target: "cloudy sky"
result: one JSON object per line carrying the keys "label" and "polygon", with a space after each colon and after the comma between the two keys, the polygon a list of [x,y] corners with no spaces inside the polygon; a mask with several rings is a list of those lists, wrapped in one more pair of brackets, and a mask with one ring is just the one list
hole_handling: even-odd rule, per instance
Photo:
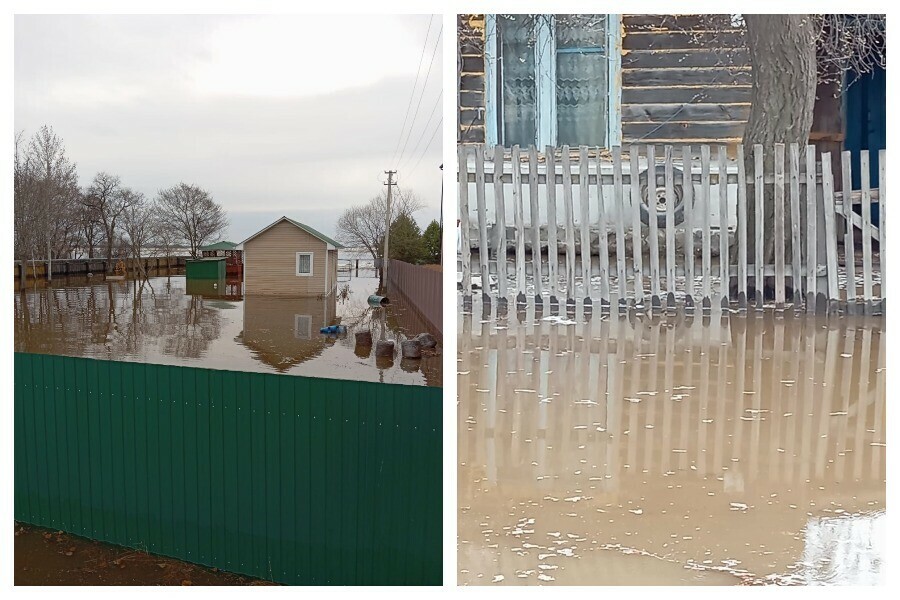
{"label": "cloudy sky", "polygon": [[[415,216],[423,227],[440,213],[441,164],[441,67],[441,16],[229,16],[15,16],[15,127],[29,135],[46,123],[62,138],[84,186],[100,170],[120,175],[124,184],[152,197],[156,191],[182,181],[203,186],[229,212],[230,226],[224,237],[239,242],[284,214],[333,235],[337,218],[346,207],[365,202],[383,189],[386,168],[398,168],[401,187],[415,191],[428,206]],[[412,127],[400,132],[409,104],[409,122],[419,110]],[[410,102],[418,71],[420,81]],[[429,77],[425,76],[436,47]]]}

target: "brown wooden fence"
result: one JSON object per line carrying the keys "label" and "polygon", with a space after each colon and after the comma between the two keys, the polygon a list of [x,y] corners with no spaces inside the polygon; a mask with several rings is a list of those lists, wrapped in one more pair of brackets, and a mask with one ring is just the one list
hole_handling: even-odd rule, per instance
{"label": "brown wooden fence", "polygon": [[388,287],[389,293],[397,291],[426,319],[438,334],[442,335],[442,270],[415,265],[392,259],[388,271]]}
{"label": "brown wooden fence", "polygon": [[[861,151],[858,166],[852,166],[850,152],[841,153],[841,173],[833,173],[831,153],[818,153],[814,146],[776,144],[769,149],[757,144],[747,162],[740,146],[732,159],[725,146],[632,146],[599,153],[587,147],[531,149],[476,146],[459,146],[460,263],[462,295],[468,297],[480,287],[484,300],[533,297],[537,303],[548,293],[551,301],[618,303],[620,307],[676,305],[783,307],[787,304],[810,311],[840,307],[877,312],[882,304],[885,157],[883,149],[879,154],[878,182],[870,181],[869,152]],[[851,189],[853,168],[860,172],[860,190]],[[773,290],[773,298],[764,298],[763,289]]]}
{"label": "brown wooden fence", "polygon": [[[52,276],[58,276],[63,277],[69,275],[102,274],[113,268],[119,259],[110,259],[97,258],[93,259],[54,259],[49,263],[52,267]],[[173,256],[169,257],[148,257],[142,259],[145,270],[165,268],[176,268],[185,266],[186,256]],[[46,279],[48,274],[48,261],[44,259],[33,261],[24,261],[25,277],[30,278]],[[139,269],[138,260],[131,258],[123,259],[129,272]],[[14,261],[14,274],[17,281],[22,278],[23,261]]]}

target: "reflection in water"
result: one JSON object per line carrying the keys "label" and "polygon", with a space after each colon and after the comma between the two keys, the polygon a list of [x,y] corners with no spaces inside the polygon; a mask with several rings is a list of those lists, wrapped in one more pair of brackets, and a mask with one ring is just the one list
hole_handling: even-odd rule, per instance
{"label": "reflection in water", "polygon": [[[341,286],[341,293],[328,299],[281,299],[241,296],[240,281],[187,283],[183,276],[121,281],[97,281],[85,278],[54,281],[54,287],[29,286],[15,294],[15,351],[250,371],[276,372],[321,377],[433,386],[441,386],[441,355],[424,357],[417,365],[400,365],[399,351],[395,361],[376,362],[374,355],[354,351],[354,329],[372,327],[374,338],[400,341],[426,330],[416,319],[415,312],[398,301],[386,308],[371,309],[365,300],[378,284],[376,278],[355,278]],[[319,333],[321,326],[341,323],[350,329],[344,338],[327,337]]]}
{"label": "reflection in water", "polygon": [[335,295],[322,300],[311,298],[286,298],[263,296],[247,296],[244,301],[244,329],[238,340],[253,351],[256,357],[279,372],[283,372],[320,354],[335,343],[336,338],[319,334],[320,328],[333,323],[335,319],[336,304]]}
{"label": "reflection in water", "polygon": [[459,582],[466,584],[605,584],[868,583],[881,579],[880,548],[872,533],[880,529],[885,505],[885,396],[883,320],[744,317],[701,319],[600,316],[568,326],[534,315],[532,307],[526,315],[461,317],[458,430],[459,484]]}

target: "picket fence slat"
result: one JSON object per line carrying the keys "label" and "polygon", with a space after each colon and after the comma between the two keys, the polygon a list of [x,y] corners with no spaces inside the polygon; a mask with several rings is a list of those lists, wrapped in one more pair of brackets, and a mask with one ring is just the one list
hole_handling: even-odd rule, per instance
{"label": "picket fence slat", "polygon": [[[530,288],[538,302],[548,290],[553,304],[562,301],[562,284],[570,311],[578,297],[587,306],[598,300],[608,308],[614,295],[621,311],[631,302],[643,309],[648,295],[652,308],[702,305],[705,310],[721,306],[784,308],[789,303],[798,311],[831,310],[861,302],[866,311],[879,313],[883,305],[885,152],[879,151],[878,188],[870,180],[870,152],[861,151],[857,167],[849,151],[840,154],[841,191],[836,191],[830,153],[817,154],[815,146],[807,144],[804,158],[799,144],[774,144],[767,148],[756,143],[750,156],[737,146],[735,159],[729,160],[725,145],[700,145],[698,159],[690,146],[662,145],[664,153],[657,162],[656,145],[630,146],[625,160],[623,147],[613,146],[608,154],[583,146],[546,147],[543,155],[532,145],[525,156],[521,146],[458,148],[459,174],[461,294],[469,299],[475,282],[471,253],[477,248],[482,291],[485,301],[494,294],[505,303],[513,293],[520,304]],[[591,286],[592,247],[599,247],[599,291]],[[549,283],[543,279],[543,227],[547,228],[546,241]],[[852,190],[853,168],[859,168],[860,190]],[[680,191],[681,206],[660,199],[674,199]],[[564,253],[565,274],[558,273]]]}
{"label": "picket fence slat", "polygon": [[790,148],[790,212],[792,263],[791,283],[794,293],[792,302],[796,305],[800,304],[802,296],[802,278],[801,274],[802,250],[800,234],[801,212],[800,207],[801,203],[800,192],[800,155],[798,143],[791,143]]}
{"label": "picket fence slat", "polygon": [[693,306],[694,298],[695,279],[694,266],[694,230],[693,209],[694,197],[691,173],[693,168],[691,146],[683,146],[682,151],[682,181],[684,216],[684,258],[685,262],[686,302]]}
{"label": "picket fence slat", "polygon": [[852,187],[852,180],[851,151],[843,151],[841,155],[842,177],[842,198],[846,201],[842,201],[842,214],[845,222],[844,247],[844,257],[847,273],[847,299],[851,304],[856,302],[857,297],[855,267],[854,224],[852,203],[848,201]]}
{"label": "picket fence slat", "polygon": [[737,150],[738,182],[738,240],[738,284],[739,302],[742,308],[746,308],[747,298],[747,280],[748,274],[747,251],[748,247],[747,232],[747,221],[744,217],[747,213],[746,177],[743,145],[738,145]]}
{"label": "picket fence slat", "polygon": [[754,239],[755,261],[755,289],[756,293],[755,304],[757,309],[761,309],[764,301],[763,293],[764,285],[764,257],[765,229],[763,225],[764,219],[764,164],[763,147],[760,143],[753,146],[754,160],[754,210],[755,216]]}
{"label": "picket fence slat", "polygon": [[570,152],[569,146],[562,146],[562,176],[565,224],[566,278],[566,299],[574,299],[575,277],[575,230]]}
{"label": "picket fence slat", "polygon": [[590,235],[589,231],[590,225],[589,177],[588,150],[586,146],[580,146],[579,151],[579,201],[581,218],[580,233],[582,277],[584,293],[584,298],[590,298],[590,282],[591,266]]}
{"label": "picket fence slat", "polygon": [[835,220],[835,206],[833,192],[833,180],[830,153],[822,153],[822,181],[825,211],[824,212],[825,221],[826,253],[828,292],[828,300],[834,300],[838,298],[837,257]]}
{"label": "picket fence slat", "polygon": [[806,178],[807,234],[807,283],[806,287],[808,312],[814,312],[818,283],[817,279],[818,263],[818,255],[817,236],[818,222],[817,199],[815,180],[816,162],[814,145],[808,145],[806,155]]}
{"label": "picket fence slat", "polygon": [[729,264],[728,211],[727,186],[723,182],[722,176],[727,173],[727,148],[723,145],[719,145],[718,150],[717,170],[719,177],[718,188],[719,210],[719,254],[720,276],[720,305],[727,305],[730,284],[729,275]]}
{"label": "picket fence slat", "polygon": [[516,273],[516,289],[518,298],[523,296],[525,291],[525,242],[524,219],[524,202],[522,194],[521,159],[521,153],[519,145],[514,145],[512,149],[512,173],[513,183],[512,188],[514,207],[514,216],[516,236],[515,243]]}
{"label": "picket fence slat", "polygon": [[862,196],[862,202],[861,211],[862,215],[863,269],[864,296],[868,303],[872,297],[873,288],[872,265],[872,237],[869,232],[871,224],[870,168],[868,150],[860,150],[860,176]]}
{"label": "picket fence slat", "polygon": [[[629,175],[629,184],[631,207],[631,265],[634,272],[634,299],[639,304],[644,304],[644,253],[643,249],[644,239],[641,224],[641,181],[636,177]],[[629,174],[639,173],[640,146],[632,146],[628,148],[629,168]]]}
{"label": "picket fence slat", "polygon": [[[496,219],[495,228],[497,232],[497,243],[495,253],[496,266],[498,285],[498,295],[504,300],[508,294],[506,226],[506,213],[504,189],[501,178],[495,176],[493,183]],[[505,147],[496,145],[493,150],[493,162],[495,175],[502,173],[505,162]]]}
{"label": "picket fence slat", "polygon": [[[613,162],[613,172],[616,219],[616,255],[617,289],[618,301],[621,306],[626,296],[626,269],[624,224],[625,220],[625,207],[622,170],[622,148],[616,145],[612,148]],[[604,201],[601,193],[599,199],[600,212],[603,212]],[[601,167],[598,161],[598,169]]]}
{"label": "picket fence slat", "polygon": [[676,275],[675,254],[675,232],[674,209],[674,182],[673,159],[674,147],[666,144],[664,151],[665,165],[664,169],[666,202],[665,210],[666,246],[666,278],[667,306],[674,307],[675,301],[675,279]]}
{"label": "picket fence slat", "polygon": [[774,207],[774,231],[775,291],[776,307],[783,307],[785,300],[785,244],[784,201],[785,197],[784,180],[784,144],[774,144],[774,164],[775,184]]}
{"label": "picket fence slat", "polygon": [[630,197],[632,212],[632,264],[634,272],[634,279],[635,299],[638,304],[643,304],[644,299],[643,246],[642,223],[640,208],[640,184],[639,179],[635,174],[639,172],[639,146],[635,145],[629,148],[630,170]]}
{"label": "picket fence slat", "polygon": [[467,147],[463,145],[458,145],[458,166],[460,164],[458,180],[460,211],[460,224],[461,232],[460,239],[461,251],[462,291],[464,296],[469,298],[472,294],[471,279],[471,255],[468,183],[468,154]]}
{"label": "picket fence slat", "polygon": [[547,195],[548,235],[548,265],[550,285],[551,302],[558,301],[558,260],[559,252],[557,236],[558,232],[557,225],[556,186],[556,176],[555,149],[550,146],[545,147],[546,167]]}
{"label": "picket fence slat", "polygon": [[529,200],[531,212],[532,254],[534,288],[536,297],[540,298],[542,294],[542,256],[540,230],[541,226],[539,202],[538,152],[536,146],[530,146],[529,151]]}
{"label": "picket fence slat", "polygon": [[489,251],[487,230],[486,197],[485,199],[484,147],[480,145],[475,147],[475,178],[479,241],[479,265],[482,290],[487,293],[490,289],[488,259]]}
{"label": "picket fence slat", "polygon": [[710,216],[711,198],[710,175],[710,147],[705,145],[701,147],[701,190],[703,219],[702,224],[702,291],[704,307],[709,305],[711,298],[711,229]]}
{"label": "picket fence slat", "polygon": [[[609,248],[607,230],[608,223],[607,220],[604,200],[601,192],[598,198],[598,249],[598,260],[600,279],[600,297],[602,304],[609,301]],[[597,165],[597,169],[598,177],[601,172],[602,168],[601,162],[598,156]]]}

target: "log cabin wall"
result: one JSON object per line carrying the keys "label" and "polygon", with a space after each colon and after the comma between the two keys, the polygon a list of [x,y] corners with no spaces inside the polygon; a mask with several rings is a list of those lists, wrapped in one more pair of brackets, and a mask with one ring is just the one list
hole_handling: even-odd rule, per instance
{"label": "log cabin wall", "polygon": [[[746,51],[740,48],[740,35],[735,28],[706,33],[699,29],[702,20],[696,15],[623,15],[622,98],[621,115],[623,143],[645,142],[668,143],[736,143],[740,141],[749,110],[750,88],[750,70]],[[458,14],[458,109],[457,113],[458,143],[485,143],[485,19],[483,14]]]}
{"label": "log cabin wall", "polygon": [[741,141],[750,106],[751,72],[746,50],[742,48],[742,37],[739,30],[727,24],[711,32],[706,24],[710,15],[623,15],[622,70],[622,103],[621,114],[623,143],[723,143],[736,144]]}
{"label": "log cabin wall", "polygon": [[458,67],[458,90],[457,113],[458,143],[485,143],[485,60],[484,15],[468,14],[459,14],[458,19],[457,57]]}
{"label": "log cabin wall", "polygon": [[[710,15],[622,15],[622,99],[620,116],[623,143],[690,143],[727,144],[732,147],[741,141],[750,106],[751,69],[740,31],[719,23],[713,32],[709,27]],[[484,143],[486,139],[485,116],[485,14],[460,14],[458,18],[458,97],[457,126],[459,143]],[[810,141],[830,153],[836,162],[843,147],[844,118],[839,86],[819,85]],[[730,15],[716,15],[726,20]],[[836,174],[841,171],[835,162]]]}

